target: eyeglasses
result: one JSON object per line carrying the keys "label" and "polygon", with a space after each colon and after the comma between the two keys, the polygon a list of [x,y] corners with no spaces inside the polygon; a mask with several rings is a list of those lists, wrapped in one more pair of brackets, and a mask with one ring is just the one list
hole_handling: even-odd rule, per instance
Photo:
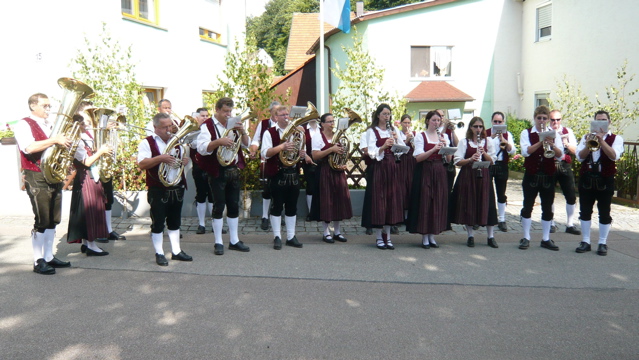
{"label": "eyeglasses", "polygon": [[51,107],[51,105],[49,104],[43,104],[45,105],[40,105],[45,109],[50,109]]}
{"label": "eyeglasses", "polygon": [[290,115],[288,114],[280,114],[276,116],[280,117],[287,117]]}
{"label": "eyeglasses", "polygon": [[504,121],[499,120],[494,120],[493,123],[498,124],[504,123],[502,122]]}
{"label": "eyeglasses", "polygon": [[484,127],[481,125],[473,125],[472,128],[474,128],[479,129]]}
{"label": "eyeglasses", "polygon": [[558,122],[562,120],[561,118],[556,118],[558,119],[550,119],[550,121],[553,121]]}

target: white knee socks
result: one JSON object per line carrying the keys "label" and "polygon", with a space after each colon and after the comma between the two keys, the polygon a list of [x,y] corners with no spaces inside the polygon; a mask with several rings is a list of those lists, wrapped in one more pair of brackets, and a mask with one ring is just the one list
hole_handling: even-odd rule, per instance
{"label": "white knee socks", "polygon": [[281,240],[281,216],[275,216],[271,215],[270,217],[270,221],[274,237],[280,237]]}
{"label": "white knee socks", "polygon": [[239,240],[238,234],[239,218],[227,218],[227,222],[229,230],[230,240],[230,244],[237,244]]}
{"label": "white knee socks", "polygon": [[212,221],[213,233],[214,231],[215,244],[223,244],[222,238],[223,218],[219,219],[213,219]]}
{"label": "white knee socks", "polygon": [[163,233],[152,233],[151,236],[153,244],[156,254],[164,255],[163,246]]}
{"label": "white knee socks", "polygon": [[611,224],[601,224],[600,222],[599,227],[599,244],[606,244],[607,242],[607,237],[611,228]]}
{"label": "white knee socks", "polygon": [[505,217],[506,203],[498,203],[498,222],[505,222]]}
{"label": "white knee socks", "polygon": [[112,223],[112,215],[111,210],[105,210],[105,215],[106,221],[107,231],[109,234],[113,231],[111,221]]}
{"label": "white knee socks", "polygon": [[523,237],[528,240],[532,239],[531,238],[530,235],[530,231],[532,220],[531,218],[523,218],[522,216],[521,220],[523,232]]}
{"label": "white knee socks", "polygon": [[180,241],[180,231],[179,229],[177,230],[167,230],[167,232],[171,245],[172,249],[172,253],[176,255],[180,253],[181,252]]}
{"label": "white knee socks", "polygon": [[43,250],[45,241],[45,237],[44,233],[41,233],[34,230],[33,232],[32,230],[32,243],[34,259],[34,265],[37,260],[42,258],[44,257]]}
{"label": "white knee socks", "polygon": [[295,235],[296,217],[297,216],[285,216],[285,220],[287,235],[287,240],[291,240]]}
{"label": "white knee socks", "polygon": [[582,241],[583,242],[585,242],[589,244],[591,243],[590,237],[591,227],[591,220],[587,221],[581,220]]}
{"label": "white knee socks", "polygon": [[566,223],[567,227],[571,227],[574,226],[573,219],[574,214],[576,205],[574,204],[571,205],[567,204],[566,205],[567,222]]}
{"label": "white knee socks", "polygon": [[[269,209],[271,200],[269,199],[263,199],[263,213],[262,218],[269,218]],[[272,222],[271,223],[272,225]]]}
{"label": "white knee socks", "polygon": [[55,229],[46,229],[44,233],[44,245],[43,249],[44,255],[44,260],[48,262],[52,260],[54,256],[53,253],[53,245],[55,238]]}
{"label": "white knee socks", "polygon": [[199,222],[200,227],[201,226],[205,226],[205,225],[206,203],[197,203],[196,205],[196,209]]}

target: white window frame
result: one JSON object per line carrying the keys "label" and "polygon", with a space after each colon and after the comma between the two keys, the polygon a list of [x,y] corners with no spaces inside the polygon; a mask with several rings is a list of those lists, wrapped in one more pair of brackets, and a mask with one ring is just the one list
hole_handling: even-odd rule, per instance
{"label": "white window frame", "polygon": [[539,92],[535,92],[534,103],[534,108],[536,108],[541,105],[544,105],[549,106],[549,102],[548,100],[550,96],[550,91],[537,91]]}
{"label": "white window frame", "polygon": [[[536,9],[536,42],[544,41],[552,40],[552,3],[551,2],[538,6]],[[543,32],[545,28],[550,33],[542,35],[542,30]]]}
{"label": "white window frame", "polygon": [[[427,79],[431,80],[436,79],[444,79],[448,80],[452,79],[452,65],[454,57],[453,56],[453,46],[447,45],[411,45],[410,50],[411,51],[410,56],[411,56],[410,77],[411,80],[420,80]],[[418,48],[429,48],[429,64],[428,75],[424,76],[420,76],[412,73],[413,71],[413,49]],[[435,70],[434,60],[435,54],[434,50],[444,48],[450,50],[448,55],[450,58],[448,68],[448,73],[451,74],[447,76],[437,75],[434,74]]]}

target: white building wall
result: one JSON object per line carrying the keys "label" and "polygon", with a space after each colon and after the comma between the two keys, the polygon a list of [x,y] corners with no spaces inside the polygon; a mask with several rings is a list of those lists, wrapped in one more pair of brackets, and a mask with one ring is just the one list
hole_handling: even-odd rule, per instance
{"label": "white building wall", "polygon": [[[626,58],[628,61],[627,74],[639,74],[639,47],[635,46],[639,28],[636,21],[636,16],[639,12],[639,3],[632,0],[601,1],[597,0],[562,0],[552,1],[552,40],[535,43],[536,17],[536,10],[539,6],[551,2],[539,0],[526,0],[523,5],[522,40],[522,74],[524,94],[520,116],[532,119],[535,92],[542,91],[554,91],[558,80],[562,79],[564,74],[581,84],[584,91],[594,101],[596,92],[605,98],[605,87],[616,84],[616,72]],[[639,126],[634,126],[626,130],[624,139],[630,140],[639,138]],[[630,84],[639,89],[639,79]]]}
{"label": "white building wall", "polygon": [[[132,44],[137,80],[144,86],[165,88],[164,96],[172,101],[174,110],[180,115],[189,114],[202,104],[201,97],[202,90],[212,90],[217,77],[224,70],[224,57],[227,52],[227,44],[232,45],[236,36],[241,44],[244,38],[246,9],[243,1],[224,1],[220,7],[218,0],[160,0],[159,23],[157,27],[140,24],[123,18],[119,1],[97,1],[63,0],[34,0],[26,1],[3,2],[0,6],[0,44],[4,54],[0,72],[3,85],[0,89],[0,96],[6,104],[2,123],[19,119],[29,114],[27,100],[30,95],[37,92],[44,92],[55,100],[61,98],[62,92],[57,85],[57,78],[71,75],[69,64],[83,44],[85,36],[95,43],[102,28],[102,22],[106,23],[111,34],[124,49]],[[199,26],[222,33],[222,45],[201,41],[199,37]]]}

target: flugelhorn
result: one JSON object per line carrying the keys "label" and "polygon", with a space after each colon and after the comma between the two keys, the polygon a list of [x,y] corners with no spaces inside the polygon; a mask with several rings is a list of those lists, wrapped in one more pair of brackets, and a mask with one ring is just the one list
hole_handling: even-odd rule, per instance
{"label": "flugelhorn", "polygon": [[281,139],[282,142],[293,142],[296,147],[292,150],[284,150],[279,152],[279,158],[282,164],[287,167],[293,166],[299,162],[300,158],[300,152],[303,148],[305,144],[305,134],[303,130],[298,129],[298,127],[314,119],[318,119],[319,115],[315,106],[309,101],[307,104],[307,108],[305,116],[290,121],[285,129]]}
{"label": "flugelhorn", "polygon": [[345,133],[348,128],[355,123],[360,123],[363,121],[359,115],[349,108],[344,108],[344,111],[347,115],[349,119],[346,129],[337,130],[332,139],[332,144],[337,144],[341,145],[343,150],[344,150],[342,154],[334,153],[329,154],[328,161],[331,168],[335,170],[340,170],[347,163],[350,150],[350,142]]}
{"label": "flugelhorn", "polygon": [[72,165],[77,145],[80,139],[80,125],[79,121],[74,121],[73,117],[81,101],[93,94],[93,89],[81,81],[69,78],[60,78],[58,81],[59,86],[65,90],[57,115],[54,126],[49,138],[55,137],[59,135],[63,135],[71,140],[74,145],[70,149],[57,144],[46,149],[41,158],[40,167],[47,183],[52,184],[56,184],[62,182],[66,177],[69,169]]}
{"label": "flugelhorn", "polygon": [[[226,129],[222,136],[223,137],[229,137],[233,142],[233,146],[222,146],[218,147],[216,156],[221,166],[229,166],[234,160],[241,146],[242,134],[238,131],[234,129]],[[244,116],[240,119],[240,123],[242,123],[248,119],[256,118],[257,116],[256,112],[255,112],[250,109],[248,115]]]}
{"label": "flugelhorn", "polygon": [[198,130],[199,126],[198,121],[189,115],[185,116],[184,122],[175,134],[171,138],[163,154],[169,154],[175,158],[174,164],[170,166],[165,163],[161,163],[159,166],[158,175],[160,180],[164,186],[169,187],[175,186],[180,183],[182,175],[184,170],[183,159],[185,155],[186,149],[183,143],[189,134]]}

